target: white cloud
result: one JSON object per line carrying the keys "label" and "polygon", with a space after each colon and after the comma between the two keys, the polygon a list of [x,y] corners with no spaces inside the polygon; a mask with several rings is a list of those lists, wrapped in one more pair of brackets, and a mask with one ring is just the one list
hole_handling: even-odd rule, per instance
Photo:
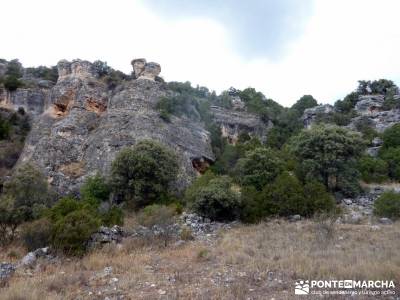
{"label": "white cloud", "polygon": [[18,58],[26,65],[54,64],[61,58],[80,58],[92,60],[99,59],[105,60],[114,67],[130,73],[130,59],[142,57],[159,62],[162,67],[162,74],[166,80],[190,81],[220,91],[231,86],[242,88],[249,86],[255,87],[282,104],[289,105],[304,94],[313,94],[320,102],[331,102],[353,90],[359,79],[375,79],[379,78],[400,79],[400,32],[397,28],[397,15],[400,10],[400,2],[396,0],[316,0],[314,11],[303,34],[291,43],[285,57],[279,61],[269,61],[265,59],[244,59],[236,54],[229,39],[229,29],[210,19],[165,20],[160,18],[139,1],[120,0],[114,2],[103,0],[94,1],[8,0],[2,3],[2,15],[0,25],[3,29],[0,56],[9,59]]}

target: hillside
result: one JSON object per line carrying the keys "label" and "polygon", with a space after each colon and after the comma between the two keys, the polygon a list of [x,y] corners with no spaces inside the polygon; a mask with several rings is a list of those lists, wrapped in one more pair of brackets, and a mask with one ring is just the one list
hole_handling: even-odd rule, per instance
{"label": "hillside", "polygon": [[[354,91],[333,105],[320,103],[310,95],[304,95],[289,109],[251,88],[239,90],[232,87],[218,95],[204,87],[192,87],[190,83],[164,82],[159,64],[141,59],[132,59],[132,73],[128,75],[113,69],[101,61],[90,62],[77,59],[72,61],[61,60],[55,67],[24,68],[18,61],[0,60],[0,225],[1,260],[0,269],[0,294],[9,299],[293,299],[294,281],[302,279],[400,280],[400,273],[397,255],[400,211],[400,95],[398,87],[391,80],[361,81]],[[394,290],[385,296],[394,300]]]}

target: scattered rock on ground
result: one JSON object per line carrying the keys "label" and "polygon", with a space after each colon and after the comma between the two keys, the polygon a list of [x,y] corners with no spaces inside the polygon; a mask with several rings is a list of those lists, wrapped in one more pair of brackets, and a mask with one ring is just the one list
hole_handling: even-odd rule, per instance
{"label": "scattered rock on ground", "polygon": [[393,221],[391,219],[387,218],[380,218],[379,220],[379,224],[380,223],[384,225],[389,225],[393,224]]}

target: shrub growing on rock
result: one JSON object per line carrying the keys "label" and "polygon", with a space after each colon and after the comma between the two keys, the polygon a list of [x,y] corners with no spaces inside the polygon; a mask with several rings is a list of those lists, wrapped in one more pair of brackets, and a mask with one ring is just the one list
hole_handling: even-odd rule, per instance
{"label": "shrub growing on rock", "polygon": [[391,127],[385,130],[382,137],[383,141],[383,147],[386,148],[395,147],[399,147],[400,145],[400,124],[396,124]]}
{"label": "shrub growing on rock", "polygon": [[395,220],[400,218],[400,194],[392,191],[390,191],[383,193],[374,203],[374,214],[380,217],[386,217]]}
{"label": "shrub growing on rock", "polygon": [[114,192],[125,200],[131,202],[136,209],[158,201],[163,197],[165,199],[169,191],[170,184],[176,179],[178,169],[177,158],[173,152],[157,142],[148,140],[140,142],[133,147],[124,149],[118,154],[112,165],[112,181]]}
{"label": "shrub growing on rock", "polygon": [[379,154],[380,158],[382,158],[388,165],[388,172],[389,176],[391,179],[400,180],[400,147],[393,148],[392,146],[392,148],[382,149]]}
{"label": "shrub growing on rock", "polygon": [[239,192],[234,191],[231,178],[225,176],[221,176],[210,181],[207,186],[205,186],[199,189],[192,206],[195,212],[197,212],[200,216],[210,218],[211,220],[222,221],[231,221],[239,217],[241,204]]}
{"label": "shrub growing on rock", "polygon": [[89,199],[100,202],[109,200],[109,197],[111,189],[103,177],[98,174],[95,174],[97,175],[87,178],[85,182],[82,186],[80,191],[81,191],[82,198],[86,200]]}

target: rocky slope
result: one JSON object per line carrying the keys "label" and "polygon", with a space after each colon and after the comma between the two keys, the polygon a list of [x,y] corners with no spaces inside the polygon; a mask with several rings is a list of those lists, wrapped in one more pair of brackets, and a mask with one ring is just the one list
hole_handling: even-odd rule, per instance
{"label": "rocky slope", "polygon": [[[161,71],[160,65],[156,63],[148,63],[143,59],[132,60],[133,72],[130,80],[126,80],[112,90],[100,77],[94,65],[88,61],[76,60],[70,62],[63,60],[58,63],[58,80],[54,86],[37,85],[33,88],[18,89],[14,92],[0,91],[0,106],[15,110],[22,107],[34,117],[31,130],[18,163],[32,162],[43,171],[52,185],[62,194],[77,191],[86,177],[96,173],[107,174],[110,170],[111,163],[121,148],[133,145],[142,139],[154,139],[168,146],[179,155],[180,171],[177,187],[184,188],[199,171],[203,171],[205,166],[215,159],[211,147],[210,135],[206,128],[206,124],[184,117],[172,116],[169,123],[162,120],[156,106],[160,98],[174,94],[158,76]],[[213,107],[210,112],[216,124],[220,126],[223,134],[233,144],[242,131],[264,138],[268,127],[255,115],[243,111]]]}

